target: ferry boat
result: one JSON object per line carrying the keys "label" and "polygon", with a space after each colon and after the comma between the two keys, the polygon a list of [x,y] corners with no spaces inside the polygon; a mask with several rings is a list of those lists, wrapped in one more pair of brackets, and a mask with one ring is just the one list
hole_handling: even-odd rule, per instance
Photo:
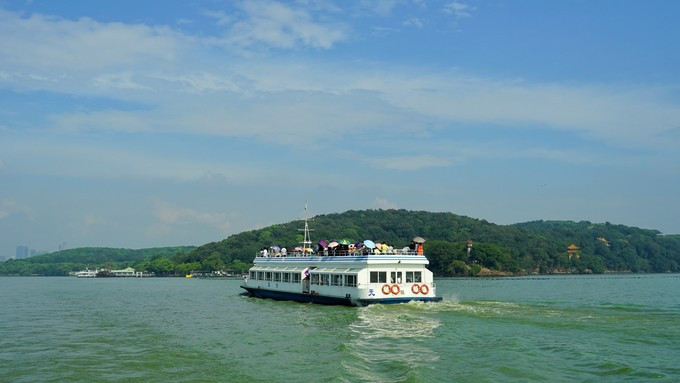
{"label": "ferry boat", "polygon": [[442,301],[441,297],[436,296],[436,288],[432,272],[425,267],[430,263],[423,253],[424,238],[416,237],[411,241],[411,246],[401,249],[393,249],[383,244],[377,244],[369,240],[358,243],[350,243],[346,240],[329,242],[320,241],[312,247],[307,219],[304,220],[304,235],[302,245],[291,252],[273,246],[268,252],[265,248],[255,257],[253,266],[245,277],[241,287],[246,290],[245,294],[256,297],[334,305],[363,306],[379,303],[383,304],[404,303],[412,301],[435,302]]}
{"label": "ferry boat", "polygon": [[79,278],[94,278],[98,275],[96,274],[100,271],[98,269],[92,270],[90,270],[86,268],[85,270],[79,271],[75,273],[75,276]]}

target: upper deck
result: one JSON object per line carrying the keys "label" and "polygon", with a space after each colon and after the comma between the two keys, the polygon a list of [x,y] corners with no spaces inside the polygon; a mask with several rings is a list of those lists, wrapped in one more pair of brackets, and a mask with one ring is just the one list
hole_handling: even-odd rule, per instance
{"label": "upper deck", "polygon": [[430,264],[425,256],[409,252],[405,254],[355,254],[343,256],[321,256],[313,254],[306,256],[294,253],[286,256],[279,256],[269,257],[259,256],[255,258],[254,263],[257,266],[294,266],[298,265],[303,266],[325,266],[336,265],[344,267],[362,267],[362,265],[397,264],[424,265]]}

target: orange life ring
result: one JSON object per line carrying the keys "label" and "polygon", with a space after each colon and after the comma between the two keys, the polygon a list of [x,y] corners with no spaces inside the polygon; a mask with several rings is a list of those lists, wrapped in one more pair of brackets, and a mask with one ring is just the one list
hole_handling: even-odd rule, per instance
{"label": "orange life ring", "polygon": [[400,290],[400,289],[399,285],[395,284],[393,285],[392,285],[390,289],[391,293],[395,295],[399,294]]}
{"label": "orange life ring", "polygon": [[420,292],[424,295],[425,295],[429,293],[429,288],[426,284],[422,284],[420,287]]}
{"label": "orange life ring", "polygon": [[420,291],[420,286],[417,284],[413,284],[411,289],[413,294],[418,294]]}
{"label": "orange life ring", "polygon": [[391,289],[389,284],[384,284],[382,287],[382,292],[384,295],[388,295],[390,293]]}

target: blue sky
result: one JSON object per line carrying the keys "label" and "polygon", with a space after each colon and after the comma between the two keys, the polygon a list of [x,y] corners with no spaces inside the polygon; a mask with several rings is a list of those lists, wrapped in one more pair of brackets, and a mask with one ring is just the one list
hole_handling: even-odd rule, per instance
{"label": "blue sky", "polygon": [[299,218],[306,200],[313,214],[359,209],[395,208],[451,212],[504,224],[540,219],[585,220],[618,223],[680,234],[680,25],[676,21],[680,6],[677,1],[504,1],[500,0],[280,1],[0,1],[0,256],[13,256],[17,245],[53,252],[64,241],[68,247],[107,246],[135,248],[176,245],[200,245],[239,232]]}

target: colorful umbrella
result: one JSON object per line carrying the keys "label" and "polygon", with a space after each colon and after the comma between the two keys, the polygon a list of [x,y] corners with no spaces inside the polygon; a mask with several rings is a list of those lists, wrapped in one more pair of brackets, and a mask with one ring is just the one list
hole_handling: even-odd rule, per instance
{"label": "colorful umbrella", "polygon": [[337,242],[341,245],[348,245],[352,242],[348,239],[342,239]]}
{"label": "colorful umbrella", "polygon": [[374,242],[370,240],[365,240],[363,243],[367,248],[374,249],[376,246]]}
{"label": "colorful umbrella", "polygon": [[328,247],[331,248],[337,247],[339,243],[336,241],[332,241],[329,245],[328,243]]}

